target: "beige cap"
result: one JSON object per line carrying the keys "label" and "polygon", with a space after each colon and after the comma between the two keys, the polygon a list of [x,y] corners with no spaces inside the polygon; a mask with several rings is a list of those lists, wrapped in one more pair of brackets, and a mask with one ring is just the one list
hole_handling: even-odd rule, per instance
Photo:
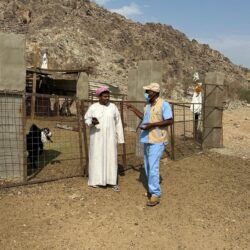
{"label": "beige cap", "polygon": [[153,92],[158,92],[159,94],[160,90],[160,85],[157,83],[151,83],[148,85],[143,87],[143,89],[148,90],[155,91]]}

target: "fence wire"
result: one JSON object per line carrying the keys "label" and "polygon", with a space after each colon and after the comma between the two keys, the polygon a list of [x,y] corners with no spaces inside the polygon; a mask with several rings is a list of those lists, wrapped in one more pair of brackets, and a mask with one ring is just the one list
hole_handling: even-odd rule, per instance
{"label": "fence wire", "polygon": [[[75,97],[25,93],[14,93],[0,92],[0,187],[20,185],[31,183],[36,183],[78,176],[88,176],[88,168],[89,129],[84,123],[83,118],[87,110],[96,100],[79,100]],[[202,117],[198,116],[198,124],[196,128],[195,117],[189,104],[171,103],[174,117],[174,125],[170,127],[170,143],[167,148],[168,151],[165,157],[169,154],[172,159],[178,159],[197,152],[201,149]],[[118,144],[118,161],[120,170],[139,167],[143,165],[143,145],[139,142],[140,132],[139,126],[140,120],[130,111],[125,106],[126,101],[122,100],[112,100],[120,112],[124,128],[125,144]],[[143,111],[145,103],[133,101],[132,104],[138,109]]]}
{"label": "fence wire", "polygon": [[[9,186],[21,183],[34,183],[78,176],[83,176],[84,159],[86,158],[82,149],[82,132],[80,119],[80,114],[77,110],[77,100],[72,97],[68,97],[38,94],[34,95],[30,94],[16,95],[6,94],[0,96],[1,112],[0,116],[1,124],[0,138],[1,144],[0,159],[1,157],[0,170],[0,179],[2,186]],[[32,111],[32,100],[35,96],[35,104],[34,111]]]}
{"label": "fence wire", "polygon": [[172,107],[174,119],[173,130],[174,135],[173,136],[173,147],[174,151],[173,158],[177,160],[195,153],[201,151],[202,141],[203,121],[202,114],[194,114],[194,105],[198,104],[182,103],[172,103]]}
{"label": "fence wire", "polygon": [[14,180],[16,182],[23,181],[19,177],[23,175],[23,169],[19,167],[25,164],[23,155],[24,151],[24,140],[23,133],[24,129],[23,124],[23,114],[22,109],[23,105],[23,97],[22,93],[7,93],[1,92],[0,95],[0,178],[0,184],[4,183],[8,183],[10,180]]}

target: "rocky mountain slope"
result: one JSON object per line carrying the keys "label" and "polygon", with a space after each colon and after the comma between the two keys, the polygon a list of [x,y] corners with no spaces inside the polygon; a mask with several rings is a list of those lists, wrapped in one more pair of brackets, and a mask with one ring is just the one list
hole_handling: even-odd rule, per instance
{"label": "rocky mountain slope", "polygon": [[207,44],[200,44],[194,40],[190,41],[184,34],[167,25],[152,23],[143,24],[129,20],[122,16],[108,11],[92,2],[85,0],[0,0],[0,31],[8,32],[23,33],[27,35],[27,65],[31,65],[35,46],[39,47],[40,55],[47,51],[50,68],[74,68],[85,67],[92,77],[100,81],[118,84],[125,93],[128,69],[136,67],[139,60],[148,59],[162,60],[164,72],[163,79],[169,95],[178,89],[182,94],[192,81],[192,74],[197,71],[203,77],[206,72],[217,70],[226,73],[226,84],[228,89],[229,97],[233,97],[240,87],[249,85],[246,79],[250,70],[233,64],[230,60],[217,51],[211,49]]}

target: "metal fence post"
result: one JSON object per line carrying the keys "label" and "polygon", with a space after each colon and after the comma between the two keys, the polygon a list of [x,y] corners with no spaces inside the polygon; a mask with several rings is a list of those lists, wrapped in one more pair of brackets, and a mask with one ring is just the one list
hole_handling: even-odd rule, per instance
{"label": "metal fence post", "polygon": [[[89,153],[88,146],[87,130],[85,122],[84,121],[82,122],[83,132],[84,144],[85,154],[86,162],[84,170],[84,176],[88,176],[88,170],[89,160],[89,156],[88,151]],[[85,111],[85,103],[83,99],[81,102],[81,107],[83,119],[84,119]]]}
{"label": "metal fence post", "polygon": [[192,105],[193,121],[193,139],[196,140],[196,132],[197,134],[195,127],[195,121],[196,123],[195,119],[194,108],[194,104],[190,104]]}
{"label": "metal fence post", "polygon": [[81,173],[83,177],[85,173],[84,169],[83,158],[83,136],[82,129],[83,131],[82,120],[82,116],[81,112],[80,101],[77,99],[75,99],[76,104],[77,108],[78,127],[79,129],[79,147],[80,155],[80,159]]}
{"label": "metal fence post", "polygon": [[[123,157],[122,155],[123,161],[123,168],[126,168],[127,164],[126,153],[126,145],[125,142],[122,146],[123,150]],[[125,138],[124,123],[124,113],[123,109],[124,105],[124,101],[123,101],[121,102],[120,103],[121,117],[123,128],[124,136]]]}
{"label": "metal fence post", "polygon": [[172,159],[175,160],[175,131],[174,116],[174,104],[172,104],[172,113],[173,123],[170,128],[171,128],[171,145]]}
{"label": "metal fence post", "polygon": [[184,134],[183,132],[184,136],[184,141],[186,138],[186,115],[185,110],[185,106],[183,103],[183,116],[184,124],[183,128],[184,132],[183,130]]}
{"label": "metal fence post", "polygon": [[26,97],[25,92],[22,96],[22,125],[23,141],[23,182],[27,182],[27,163],[26,146]]}
{"label": "metal fence post", "polygon": [[31,103],[31,118],[34,119],[36,111],[36,87],[37,77],[35,71],[33,74],[32,92]]}

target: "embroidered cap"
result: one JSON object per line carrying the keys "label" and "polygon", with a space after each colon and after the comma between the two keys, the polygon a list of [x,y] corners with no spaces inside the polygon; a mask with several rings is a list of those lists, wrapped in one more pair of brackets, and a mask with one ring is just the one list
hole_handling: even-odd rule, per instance
{"label": "embroidered cap", "polygon": [[101,94],[101,93],[105,92],[109,92],[110,94],[110,91],[108,87],[104,86],[101,87],[96,90],[96,96],[100,96]]}

